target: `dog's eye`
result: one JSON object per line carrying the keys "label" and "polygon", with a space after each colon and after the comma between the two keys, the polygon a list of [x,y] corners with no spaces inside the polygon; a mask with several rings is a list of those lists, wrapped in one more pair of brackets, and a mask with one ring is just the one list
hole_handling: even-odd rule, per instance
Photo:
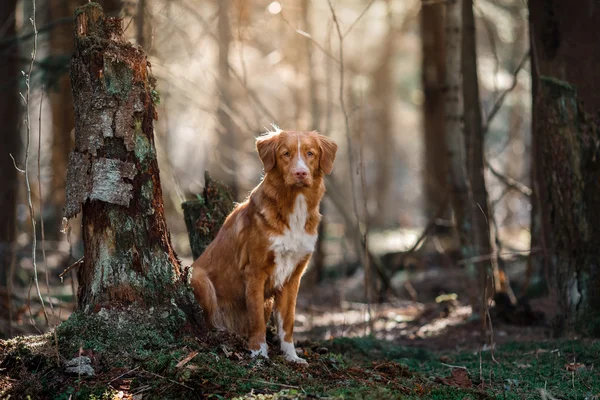
{"label": "dog's eye", "polygon": [[308,151],[307,155],[310,157],[314,156],[314,153],[312,151]]}
{"label": "dog's eye", "polygon": [[285,157],[290,157],[290,153],[291,152],[287,151],[283,154]]}

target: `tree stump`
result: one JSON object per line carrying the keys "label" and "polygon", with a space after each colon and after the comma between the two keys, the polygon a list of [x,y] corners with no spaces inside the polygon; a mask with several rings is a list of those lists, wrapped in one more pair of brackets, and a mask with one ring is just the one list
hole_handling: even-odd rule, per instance
{"label": "tree stump", "polygon": [[84,260],[78,272],[79,286],[78,309],[91,311],[120,304],[137,304],[146,307],[171,304],[174,298],[187,296],[187,287],[179,284],[181,273],[180,263],[172,247],[164,215],[161,186],[154,142],[153,123],[157,116],[155,105],[158,95],[147,57],[141,48],[128,42],[124,38],[120,19],[106,17],[98,3],[89,3],[76,10],[75,51],[71,65],[71,81],[73,92],[75,115],[75,148],[70,155],[67,178],[65,217],[70,219],[82,211],[83,222]]}
{"label": "tree stump", "polygon": [[215,237],[229,214],[234,208],[233,194],[231,188],[219,181],[213,180],[206,171],[205,174],[205,183],[203,193],[193,200],[182,203],[182,207],[184,214],[184,218],[188,232],[191,249],[194,259],[198,258]]}

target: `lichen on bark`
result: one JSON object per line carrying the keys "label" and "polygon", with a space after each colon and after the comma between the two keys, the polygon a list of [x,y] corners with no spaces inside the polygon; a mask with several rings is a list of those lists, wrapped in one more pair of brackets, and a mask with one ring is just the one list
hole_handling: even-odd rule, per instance
{"label": "lichen on bark", "polygon": [[153,121],[157,116],[153,100],[155,81],[149,69],[150,65],[142,49],[124,40],[120,19],[105,17],[100,6],[90,2],[76,11],[75,52],[72,62],[71,76],[74,99],[76,144],[69,164],[65,217],[70,218],[83,211],[84,261],[78,272],[79,282],[79,310],[95,311],[124,304],[136,304],[142,307],[181,305],[185,308],[194,308],[191,294],[177,257],[172,247],[164,216],[159,171],[154,144]]}

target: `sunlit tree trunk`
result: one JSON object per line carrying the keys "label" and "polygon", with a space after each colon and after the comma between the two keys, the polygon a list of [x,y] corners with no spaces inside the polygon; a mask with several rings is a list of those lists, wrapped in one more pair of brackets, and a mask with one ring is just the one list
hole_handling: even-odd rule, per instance
{"label": "sunlit tree trunk", "polygon": [[230,8],[230,0],[218,0],[218,32],[219,44],[218,67],[218,80],[219,106],[217,112],[217,134],[220,136],[222,145],[220,150],[221,158],[220,163],[224,172],[220,176],[231,188],[236,199],[238,195],[238,183],[236,174],[237,170],[237,155],[238,147],[236,131],[236,127],[231,118],[232,109],[231,88],[231,83],[229,67],[229,54],[231,39],[231,31],[229,14]]}
{"label": "sunlit tree trunk", "polygon": [[495,256],[495,246],[491,239],[490,233],[491,225],[489,221],[490,211],[484,173],[484,142],[477,70],[476,39],[475,25],[472,1],[466,0],[462,5],[463,30],[462,35],[462,69],[463,81],[462,92],[464,104],[464,132],[466,152],[466,168],[470,184],[469,191],[471,214],[473,222],[471,229],[476,255],[491,256],[492,263],[485,261],[481,262],[477,265],[479,280],[478,288],[481,292],[479,298],[481,302],[479,310],[484,310],[486,301],[494,295],[494,288],[492,284],[491,274],[492,270],[498,271],[498,265]]}
{"label": "sunlit tree trunk", "polygon": [[447,197],[448,185],[447,179],[448,161],[446,154],[445,137],[444,85],[446,61],[445,50],[445,32],[444,5],[440,3],[432,4],[424,0],[421,10],[422,69],[422,82],[424,98],[423,109],[423,119],[424,141],[423,173],[425,204],[425,215],[434,216]]}
{"label": "sunlit tree trunk", "polygon": [[376,156],[376,174],[374,183],[377,190],[372,191],[377,208],[376,212],[372,213],[371,220],[373,226],[384,227],[393,225],[393,215],[390,208],[393,203],[390,198],[390,193],[393,186],[392,181],[392,175],[394,152],[394,146],[392,116],[392,108],[394,104],[394,80],[392,62],[394,51],[394,29],[392,19],[392,13],[390,1],[386,1],[387,11],[385,20],[387,29],[386,35],[382,45],[382,51],[375,69],[372,74],[372,81],[373,87],[370,102],[374,118],[371,122],[373,125],[370,129],[369,141]]}
{"label": "sunlit tree trunk", "polygon": [[[19,79],[19,55],[18,46],[12,44],[0,45],[0,53],[2,57],[0,64],[0,86],[2,90],[0,98],[0,119],[2,126],[0,130],[0,182],[3,182],[0,186],[0,290],[7,288],[9,277],[9,271],[13,254],[16,230],[16,212],[18,189],[18,176],[9,154],[13,155],[17,160],[21,159],[20,116]],[[3,25],[5,37],[14,37],[16,33],[16,0],[3,0],[0,4],[0,20]],[[0,296],[0,310],[3,310],[5,304],[8,308],[10,303],[9,299]]]}
{"label": "sunlit tree trunk", "polygon": [[536,181],[539,192],[543,229],[550,270],[558,297],[558,314],[556,322],[556,333],[565,333],[574,329],[587,334],[600,335],[600,215],[598,211],[600,202],[600,187],[598,180],[600,169],[599,145],[600,129],[600,82],[597,78],[600,61],[596,38],[600,19],[600,14],[590,2],[575,8],[568,2],[531,0],[529,5],[535,72],[534,77],[536,90],[533,108],[536,150]]}
{"label": "sunlit tree trunk", "polygon": [[[56,215],[53,225],[49,226],[48,232],[51,237],[57,235],[61,217],[60,212],[64,205],[65,199],[65,183],[69,152],[73,145],[74,138],[73,133],[74,126],[73,101],[68,73],[65,72],[57,76],[56,82],[51,82],[48,91],[52,117],[52,139],[51,162],[52,173],[51,177],[50,196],[51,209]],[[71,24],[58,24],[50,31],[50,53],[58,68],[62,69],[68,65],[69,59],[73,51],[73,33]],[[51,21],[66,17],[73,16],[75,9],[83,3],[78,0],[53,0],[48,2],[49,8],[49,20]],[[99,2],[109,14],[117,13],[120,8],[120,0],[105,0]]]}
{"label": "sunlit tree trunk", "polygon": [[120,19],[105,18],[98,4],[91,3],[79,8],[76,20],[76,47],[71,66],[71,83],[73,88],[75,115],[75,147],[69,157],[65,212],[67,219],[83,212],[84,260],[78,271],[79,287],[78,297],[80,310],[96,311],[109,304],[136,304],[146,306],[170,303],[180,289],[180,264],[173,250],[164,216],[161,186],[154,142],[153,122],[156,117],[155,104],[157,94],[144,52],[123,39]]}

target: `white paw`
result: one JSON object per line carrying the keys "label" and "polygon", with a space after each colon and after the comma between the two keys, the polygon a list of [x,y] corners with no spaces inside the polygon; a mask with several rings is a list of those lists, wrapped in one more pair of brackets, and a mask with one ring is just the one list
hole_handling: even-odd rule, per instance
{"label": "white paw", "polygon": [[287,342],[282,340],[281,343],[281,349],[284,354],[285,359],[290,362],[295,362],[295,363],[307,365],[308,364],[306,360],[302,358],[297,355],[295,347],[293,343]]}
{"label": "white paw", "polygon": [[266,343],[261,343],[260,346],[261,347],[257,350],[251,350],[251,357],[254,358],[258,356],[261,356],[268,359],[268,348]]}
{"label": "white paw", "polygon": [[304,359],[300,357],[299,357],[295,354],[285,354],[285,359],[290,362],[292,362],[303,365],[308,365],[308,362]]}

